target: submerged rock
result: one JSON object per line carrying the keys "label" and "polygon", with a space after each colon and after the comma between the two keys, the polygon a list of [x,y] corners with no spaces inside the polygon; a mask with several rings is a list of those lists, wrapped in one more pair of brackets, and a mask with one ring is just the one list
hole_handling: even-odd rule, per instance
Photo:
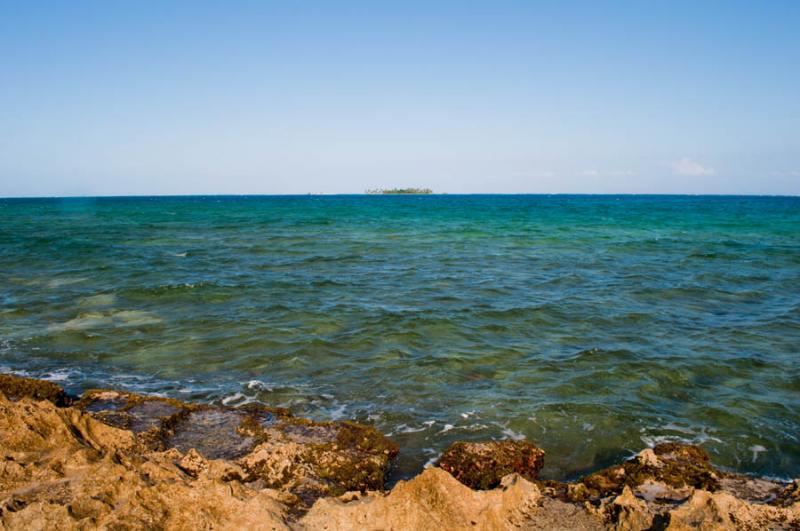
{"label": "submerged rock", "polygon": [[515,473],[531,481],[536,480],[543,465],[545,452],[529,441],[492,441],[483,443],[463,442],[453,443],[442,455],[437,464],[466,486],[477,489],[489,489],[497,487],[506,475]]}

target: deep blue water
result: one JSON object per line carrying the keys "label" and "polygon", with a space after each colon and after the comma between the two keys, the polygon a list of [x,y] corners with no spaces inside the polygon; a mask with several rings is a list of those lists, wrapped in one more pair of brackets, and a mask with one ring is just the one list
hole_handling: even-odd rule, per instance
{"label": "deep blue water", "polygon": [[0,200],[0,368],[53,379],[75,392],[90,386],[122,387],[188,399],[236,404],[257,400],[316,418],[352,418],[375,425],[402,445],[398,475],[413,473],[451,441],[525,436],[547,449],[547,476],[568,477],[607,464],[662,439],[701,443],[719,466],[788,478],[800,473],[800,198],[661,196],[296,196]]}

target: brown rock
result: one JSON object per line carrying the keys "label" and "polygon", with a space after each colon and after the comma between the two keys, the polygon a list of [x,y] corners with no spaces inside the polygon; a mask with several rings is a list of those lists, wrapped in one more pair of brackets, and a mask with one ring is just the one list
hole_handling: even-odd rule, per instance
{"label": "brown rock", "polygon": [[645,502],[636,498],[630,488],[626,486],[621,494],[614,499],[606,510],[610,522],[617,530],[634,531],[638,531],[652,528],[653,519],[653,515]]}
{"label": "brown rock", "polygon": [[289,491],[309,507],[319,496],[338,495],[351,490],[369,490],[382,489],[391,460],[398,454],[398,447],[374,428],[351,422],[316,422],[294,417],[285,409],[254,405],[243,408],[216,407],[185,403],[171,399],[110,390],[91,390],[84,393],[76,406],[102,422],[134,432],[138,443],[149,451],[163,451],[173,448],[193,456],[190,461],[178,463],[189,474],[196,475],[196,458],[237,462],[240,477],[247,481],[261,481],[265,486]]}
{"label": "brown rock", "polygon": [[718,490],[720,474],[712,467],[705,451],[696,446],[673,443],[656,445],[653,449],[645,449],[632,459],[620,465],[609,467],[585,477],[580,481],[586,489],[572,489],[572,500],[579,501],[620,494],[625,486],[635,488],[647,482],[663,484],[674,489],[679,489],[687,487],[713,491]]}
{"label": "brown rock", "polygon": [[0,374],[0,392],[10,399],[15,400],[26,397],[36,400],[48,400],[59,406],[65,406],[70,404],[71,400],[61,387],[51,382],[6,374]]}
{"label": "brown rock", "polygon": [[538,472],[544,464],[544,451],[528,441],[494,441],[482,443],[458,442],[451,445],[440,458],[437,465],[451,474],[463,484],[476,489],[490,489],[498,486],[504,476],[515,473],[531,481],[538,477]]}
{"label": "brown rock", "polygon": [[[285,411],[259,407],[242,409],[209,407],[112,391],[97,391],[84,396],[78,407],[57,407],[52,401],[21,396],[12,401],[0,392],[0,529],[436,529],[573,529],[586,530],[613,529],[800,529],[799,487],[796,481],[786,487],[775,482],[716,472],[699,448],[666,444],[640,453],[636,458],[597,473],[577,483],[541,482],[545,491],[516,473],[503,477],[494,490],[473,491],[440,468],[429,469],[410,481],[400,483],[389,493],[377,492],[396,447],[373,429],[351,422],[313,422],[292,417]],[[503,443],[486,443],[457,454],[480,479],[499,473],[503,466],[539,471],[541,450],[518,444],[499,451]],[[254,445],[238,458],[216,460],[211,453],[240,452],[243,445]],[[99,421],[123,422],[125,430]],[[234,439],[217,450],[215,445],[224,438]],[[564,499],[591,499],[584,503],[568,503]],[[182,447],[160,448],[178,440]]]}
{"label": "brown rock", "polygon": [[796,503],[800,503],[800,480],[795,479],[780,492],[775,500],[775,504],[777,505],[786,507]]}

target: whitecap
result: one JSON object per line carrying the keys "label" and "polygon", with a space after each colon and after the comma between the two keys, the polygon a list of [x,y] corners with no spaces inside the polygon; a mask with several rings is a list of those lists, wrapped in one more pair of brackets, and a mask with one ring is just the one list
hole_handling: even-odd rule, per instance
{"label": "whitecap", "polygon": [[440,434],[445,433],[453,429],[454,429],[454,425],[450,424],[445,424],[443,428],[443,429],[438,432]]}

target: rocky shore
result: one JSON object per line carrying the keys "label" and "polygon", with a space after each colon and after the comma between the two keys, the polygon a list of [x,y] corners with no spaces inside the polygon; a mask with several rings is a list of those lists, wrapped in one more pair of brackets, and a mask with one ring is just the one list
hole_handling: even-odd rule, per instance
{"label": "rocky shore", "polygon": [[482,443],[456,443],[445,451],[437,465],[386,492],[384,481],[399,448],[373,428],[348,421],[316,422],[292,416],[288,410],[252,405],[241,408],[209,406],[112,390],[91,390],[75,398],[53,383],[0,374],[0,529],[559,529],[800,529],[800,482],[785,483],[717,471],[701,448],[669,443],[644,450],[630,460],[569,483],[538,480],[546,452],[527,441],[493,441]]}

